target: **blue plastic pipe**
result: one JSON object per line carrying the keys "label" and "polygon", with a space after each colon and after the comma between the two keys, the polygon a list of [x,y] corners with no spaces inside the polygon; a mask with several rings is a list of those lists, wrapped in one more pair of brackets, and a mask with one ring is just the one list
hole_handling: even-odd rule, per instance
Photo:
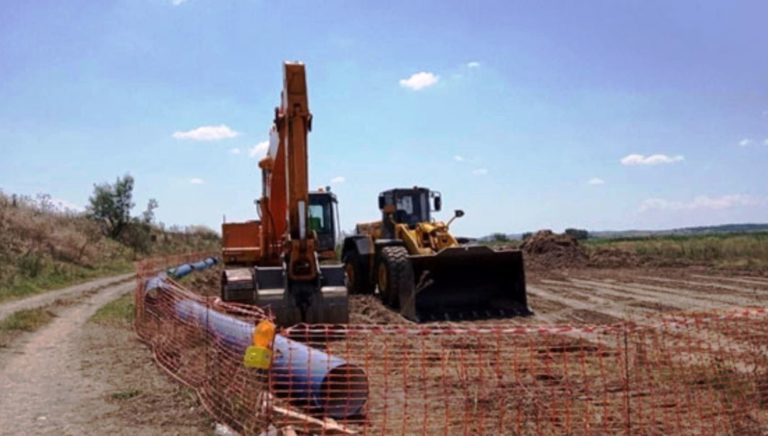
{"label": "blue plastic pipe", "polygon": [[[324,415],[339,419],[361,414],[363,407],[367,401],[368,391],[367,378],[364,371],[340,358],[328,354],[281,335],[276,335],[273,346],[274,356],[271,370],[272,382],[275,392],[282,396],[288,396],[290,400],[308,403],[310,408],[320,410]],[[186,322],[193,322],[218,338],[227,347],[236,353],[243,354],[252,341],[254,325],[218,312],[192,300],[182,300],[175,304],[176,314]]]}
{"label": "blue plastic pipe", "polygon": [[213,257],[209,257],[198,262],[183,264],[178,266],[167,271],[167,274],[173,278],[179,279],[189,274],[194,271],[201,271],[209,268],[217,264],[217,259]]}

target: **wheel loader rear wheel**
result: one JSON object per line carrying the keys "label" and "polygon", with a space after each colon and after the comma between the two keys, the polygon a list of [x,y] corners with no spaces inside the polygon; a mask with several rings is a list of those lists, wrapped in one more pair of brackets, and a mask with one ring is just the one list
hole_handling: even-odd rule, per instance
{"label": "wheel loader rear wheel", "polygon": [[384,303],[393,308],[398,309],[400,304],[399,296],[405,294],[409,294],[414,285],[413,272],[412,266],[409,259],[407,250],[403,247],[386,247],[382,249],[381,256],[381,260],[378,267],[377,281],[379,288],[379,294]]}

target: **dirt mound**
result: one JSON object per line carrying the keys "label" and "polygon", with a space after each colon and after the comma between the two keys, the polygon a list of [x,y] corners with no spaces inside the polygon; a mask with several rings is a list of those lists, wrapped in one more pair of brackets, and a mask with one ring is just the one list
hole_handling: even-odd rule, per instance
{"label": "dirt mound", "polygon": [[585,250],[576,239],[569,235],[561,234],[556,234],[549,230],[542,230],[537,232],[523,242],[520,248],[524,251],[526,258],[527,266],[550,269],[569,268],[585,267],[588,263],[588,256]]}
{"label": "dirt mound", "polygon": [[639,267],[644,264],[643,260],[637,255],[635,253],[613,247],[596,247],[589,255],[589,266],[600,268],[628,268]]}

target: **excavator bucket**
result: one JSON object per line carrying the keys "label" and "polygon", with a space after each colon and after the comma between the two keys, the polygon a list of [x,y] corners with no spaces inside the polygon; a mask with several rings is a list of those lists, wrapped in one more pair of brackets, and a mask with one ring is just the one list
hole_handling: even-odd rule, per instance
{"label": "excavator bucket", "polygon": [[464,246],[445,249],[434,255],[415,255],[410,257],[414,275],[414,287],[400,295],[400,308],[402,316],[415,321],[487,319],[531,315],[527,301],[522,252],[518,250],[496,251],[488,247],[480,246]]}

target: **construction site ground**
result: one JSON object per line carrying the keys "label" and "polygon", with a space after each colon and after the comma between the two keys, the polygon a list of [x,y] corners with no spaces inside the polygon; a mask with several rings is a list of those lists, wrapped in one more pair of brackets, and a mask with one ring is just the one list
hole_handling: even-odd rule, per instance
{"label": "construction site ground", "polygon": [[[212,423],[196,401],[192,392],[176,382],[155,365],[152,355],[136,337],[130,325],[105,326],[88,322],[89,317],[102,305],[133,289],[134,281],[85,290],[76,294],[62,290],[66,298],[52,303],[51,309],[56,315],[52,323],[35,332],[22,335],[8,347],[0,350],[0,386],[3,392],[0,402],[0,422],[15,424],[11,427],[3,426],[0,433],[77,434],[107,431],[120,434],[135,433],[137,429],[143,434],[190,434],[210,432]],[[602,324],[628,319],[642,319],[662,313],[764,305],[768,294],[768,277],[753,273],[713,271],[705,267],[665,268],[650,267],[608,268],[583,267],[552,269],[541,268],[534,265],[527,271],[529,304],[535,314],[531,317],[483,321],[474,323],[547,324]],[[351,322],[357,324],[392,324],[409,322],[386,307],[373,295],[356,295],[351,297]],[[220,270],[212,269],[192,276],[182,282],[189,290],[217,296]]]}
{"label": "construction site ground", "polygon": [[[463,402],[468,392],[459,375],[446,372],[438,363],[443,350],[471,350],[478,367],[492,368],[499,359],[515,359],[523,377],[534,375],[522,396],[518,387],[496,388],[477,388],[478,399],[487,409],[481,414],[490,427],[506,409],[525,414],[523,432],[559,433],[567,429],[558,416],[557,404],[572,402],[557,396],[580,391],[578,386],[556,385],[569,378],[547,364],[549,354],[573,349],[572,367],[559,369],[571,374],[573,383],[585,374],[596,377],[588,383],[594,389],[602,385],[608,393],[602,404],[609,410],[621,410],[624,399],[619,381],[596,376],[606,361],[617,364],[610,349],[621,345],[604,336],[572,334],[567,337],[530,335],[486,340],[478,343],[471,336],[459,339],[452,336],[427,335],[405,337],[372,331],[371,335],[358,335],[353,339],[328,344],[327,350],[366,365],[371,394],[368,403],[369,432],[376,434],[403,430],[407,432],[460,432],[472,413]],[[708,312],[749,307],[764,307],[768,291],[768,278],[757,273],[716,271],[705,267],[668,268],[662,267],[600,268],[585,266],[575,268],[545,269],[534,261],[528,272],[528,299],[534,316],[464,322],[446,321],[421,324],[429,327],[508,326],[565,326],[612,325],[626,320],[648,326],[674,315],[695,312]],[[350,324],[404,324],[412,323],[383,305],[375,295],[352,295],[350,299]],[[688,373],[673,382],[675,389],[695,391],[709,382],[709,376],[694,365]],[[217,271],[213,270],[183,281],[185,287],[212,295],[217,292]],[[699,419],[692,408],[673,423],[659,424],[658,431],[680,431],[688,420]],[[530,409],[529,401],[550,401],[554,401],[553,415],[540,415],[536,408]],[[409,350],[410,356],[387,364],[387,356],[376,350]],[[761,405],[751,417],[764,431],[768,423],[768,412]],[[741,351],[751,346],[748,336],[734,338],[725,346]],[[722,332],[704,330],[691,333],[691,339],[718,338]],[[639,401],[651,386],[639,386],[632,394]],[[735,426],[750,434],[754,429],[735,419]],[[607,419],[611,422],[621,422],[622,418],[618,415]],[[605,431],[618,431],[624,427],[606,427]],[[452,418],[449,410],[458,411],[461,416]],[[483,378],[481,373],[473,373],[469,376]],[[433,420],[424,425],[424,416]],[[592,422],[603,421],[593,415]]]}

